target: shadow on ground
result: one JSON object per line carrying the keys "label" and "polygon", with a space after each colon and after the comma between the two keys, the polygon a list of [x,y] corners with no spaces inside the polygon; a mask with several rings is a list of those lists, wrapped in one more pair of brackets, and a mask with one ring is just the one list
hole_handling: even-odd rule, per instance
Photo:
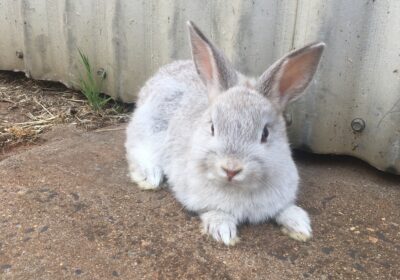
{"label": "shadow on ground", "polygon": [[0,279],[7,279],[198,279],[400,279],[400,177],[387,175],[377,171],[357,160],[347,158],[310,156],[302,153],[296,155],[302,179],[302,188],[299,203],[311,213],[315,237],[309,243],[300,243],[289,239],[274,225],[268,223],[256,226],[243,226],[240,230],[241,242],[235,247],[225,247],[200,234],[198,218],[184,211],[167,190],[148,192],[140,191],[128,180],[123,148],[124,133],[122,129],[109,131],[82,133],[70,132],[65,128],[61,137],[54,137],[44,144],[8,157],[0,162]]}

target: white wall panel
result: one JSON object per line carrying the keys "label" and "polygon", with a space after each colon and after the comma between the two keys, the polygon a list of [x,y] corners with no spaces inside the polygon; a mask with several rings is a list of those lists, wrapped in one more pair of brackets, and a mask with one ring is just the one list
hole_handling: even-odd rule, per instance
{"label": "white wall panel", "polygon": [[[190,58],[185,21],[189,19],[193,21],[226,52],[238,69],[250,75],[258,75],[270,64],[290,49],[300,47],[313,41],[324,40],[328,45],[318,73],[306,96],[291,106],[287,112],[291,116],[290,135],[293,145],[319,153],[346,154],[362,158],[378,168],[395,173],[400,172],[400,1],[381,0],[377,1],[365,0],[346,1],[342,0],[254,0],[213,1],[195,0],[154,0],[150,1],[128,0],[0,0],[0,69],[22,71],[33,78],[60,81],[70,87],[74,87],[79,77],[80,65],[77,49],[81,48],[89,57],[95,69],[104,68],[107,74],[104,91],[110,95],[128,102],[134,101],[139,88],[158,67],[173,60]],[[363,131],[355,133],[350,123],[357,118],[362,119],[366,125]]]}

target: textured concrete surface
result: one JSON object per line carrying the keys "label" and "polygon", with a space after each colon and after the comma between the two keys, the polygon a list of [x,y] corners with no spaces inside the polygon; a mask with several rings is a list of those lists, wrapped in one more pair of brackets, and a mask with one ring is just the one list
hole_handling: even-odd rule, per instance
{"label": "textured concrete surface", "polygon": [[314,237],[309,243],[299,243],[282,234],[276,225],[267,223],[255,226],[244,225],[240,229],[241,242],[237,246],[228,248],[200,234],[200,223],[197,217],[183,210],[168,191],[148,192],[138,190],[128,179],[123,147],[123,130],[83,133],[66,129],[56,132],[47,143],[20,152],[0,161],[0,279],[241,279],[400,279],[400,177],[383,174],[357,160],[347,158],[311,156],[303,154],[296,155],[302,178],[302,190],[299,203],[310,211],[313,223]]}

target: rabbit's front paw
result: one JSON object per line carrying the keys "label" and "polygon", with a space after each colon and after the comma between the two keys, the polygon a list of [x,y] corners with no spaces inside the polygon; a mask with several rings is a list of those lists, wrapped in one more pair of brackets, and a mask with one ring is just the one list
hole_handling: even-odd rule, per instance
{"label": "rabbit's front paw", "polygon": [[280,212],[276,218],[276,222],[282,226],[282,231],[290,237],[296,240],[304,242],[308,240],[312,237],[312,232],[310,224],[310,220],[306,211],[296,205],[292,205]]}
{"label": "rabbit's front paw", "polygon": [[227,246],[234,245],[240,240],[237,236],[237,228],[236,223],[233,217],[225,213],[218,211],[210,211],[200,215],[203,223],[203,228],[202,233],[211,235],[217,242],[222,242]]}

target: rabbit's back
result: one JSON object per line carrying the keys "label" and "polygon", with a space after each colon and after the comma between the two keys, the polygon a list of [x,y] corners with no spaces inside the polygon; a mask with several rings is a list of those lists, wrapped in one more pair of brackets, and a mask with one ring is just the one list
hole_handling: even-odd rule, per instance
{"label": "rabbit's back", "polygon": [[188,60],[176,61],[160,68],[156,74],[150,79],[146,83],[139,93],[137,104],[137,108],[134,114],[134,119],[137,119],[153,131],[167,130],[170,121],[174,114],[178,112],[183,103],[188,103],[183,100],[192,99],[194,95],[204,98],[205,87],[199,78],[193,62]]}
{"label": "rabbit's back", "polygon": [[[140,91],[138,96],[137,105],[139,107],[146,103],[153,103],[158,100],[160,104],[165,103],[160,100],[166,101],[169,103],[175,100],[179,103],[179,100],[183,93],[200,87],[200,88],[204,87],[201,82],[198,76],[193,62],[189,60],[179,60],[161,67],[154,76],[149,79]],[[147,99],[151,98],[151,101]]]}

